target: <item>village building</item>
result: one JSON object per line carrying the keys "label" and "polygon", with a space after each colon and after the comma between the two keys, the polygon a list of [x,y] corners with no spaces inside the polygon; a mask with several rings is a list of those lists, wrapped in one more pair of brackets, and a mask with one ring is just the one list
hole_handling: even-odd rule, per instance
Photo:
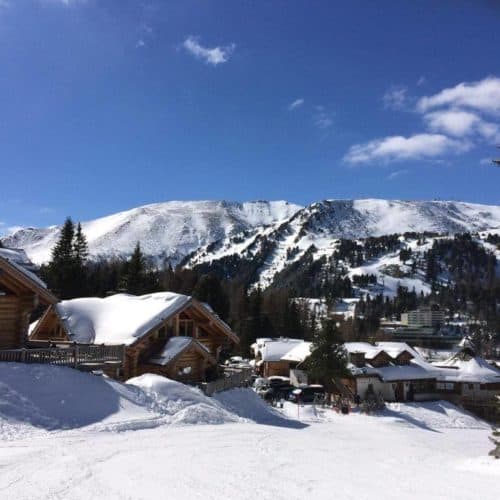
{"label": "village building", "polygon": [[146,373],[154,373],[185,382],[200,382],[215,378],[221,351],[238,343],[239,339],[231,329],[208,305],[188,296],[169,292],[161,292],[140,296],[118,294],[104,298],[83,298],[68,300],[52,305],[32,329],[30,340],[70,341],[79,344],[125,345],[125,358],[119,376],[126,379]]}
{"label": "village building", "polygon": [[55,304],[58,300],[47,288],[46,284],[35,274],[33,265],[22,250],[0,248],[0,349],[16,349],[24,347],[26,343],[31,315],[39,306],[49,306]]}
{"label": "village building", "polygon": [[363,342],[349,342],[344,344],[348,360],[348,369],[352,376],[342,381],[350,389],[352,393],[359,396],[362,400],[366,399],[371,395],[380,396],[386,401],[419,401],[434,399],[436,380],[439,369],[426,362],[418,353],[407,344],[399,342],[379,342],[375,345]]}
{"label": "village building", "polygon": [[278,376],[283,376],[290,377],[290,371],[296,369],[299,364],[309,355],[310,351],[311,343],[301,339],[283,338],[259,338],[251,347],[254,355],[256,371],[263,377]]}
{"label": "village building", "polygon": [[473,345],[465,338],[460,345],[460,350],[444,361],[434,363],[440,370],[436,385],[437,391],[446,399],[455,403],[466,403],[473,404],[476,402],[491,400],[500,394],[500,369],[487,362],[486,360],[476,355]]}

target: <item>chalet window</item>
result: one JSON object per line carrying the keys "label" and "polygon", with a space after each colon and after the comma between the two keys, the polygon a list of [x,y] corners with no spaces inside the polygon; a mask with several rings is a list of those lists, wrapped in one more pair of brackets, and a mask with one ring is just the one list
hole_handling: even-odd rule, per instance
{"label": "chalet window", "polygon": [[436,388],[439,390],[453,391],[454,389],[454,383],[441,382],[437,382],[436,384]]}
{"label": "chalet window", "polygon": [[468,384],[468,388],[469,390],[473,390],[474,388],[474,384]]}
{"label": "chalet window", "polygon": [[185,320],[180,320],[179,323],[179,335],[192,337],[194,332],[194,324],[193,320],[187,319]]}
{"label": "chalet window", "polygon": [[424,380],[418,380],[420,381],[416,381],[412,382],[413,387],[415,393],[425,393],[432,392],[434,389],[434,385],[432,381]]}
{"label": "chalet window", "polygon": [[162,326],[158,331],[158,339],[162,339],[166,338],[167,330],[165,326]]}

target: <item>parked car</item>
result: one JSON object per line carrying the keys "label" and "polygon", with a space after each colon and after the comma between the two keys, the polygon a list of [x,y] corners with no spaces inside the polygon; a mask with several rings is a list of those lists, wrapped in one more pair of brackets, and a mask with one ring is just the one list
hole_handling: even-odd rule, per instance
{"label": "parked car", "polygon": [[279,386],[290,385],[290,378],[282,376],[271,376],[267,378],[267,379],[270,386]]}
{"label": "parked car", "polygon": [[291,392],[297,388],[290,384],[286,385],[278,385],[270,386],[266,389],[260,392],[261,397],[262,397],[267,401],[274,401],[283,399],[286,400]]}
{"label": "parked car", "polygon": [[290,393],[288,398],[290,402],[299,403],[311,403],[316,400],[321,399],[325,397],[325,391],[323,386],[319,385],[310,385],[297,388]]}

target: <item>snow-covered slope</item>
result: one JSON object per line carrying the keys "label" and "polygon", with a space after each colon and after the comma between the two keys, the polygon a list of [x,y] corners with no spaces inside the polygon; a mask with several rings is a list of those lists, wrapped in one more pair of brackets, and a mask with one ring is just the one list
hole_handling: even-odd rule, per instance
{"label": "snow-covered slope", "polygon": [[[283,201],[258,201],[241,203],[222,201],[172,201],[163,203],[151,204],[83,223],[83,229],[89,243],[90,254],[94,257],[126,256],[131,254],[137,242],[140,242],[144,253],[155,258],[170,258],[175,262],[199,247],[238,232],[270,224],[287,219],[302,207]],[[46,228],[25,228],[1,240],[6,247],[23,248],[31,259],[38,264],[45,262],[50,258],[50,253],[59,235],[59,225]]]}
{"label": "snow-covered slope", "polygon": [[[285,201],[261,201],[242,203],[222,201],[168,202],[148,205],[83,223],[83,228],[89,242],[91,257],[129,256],[138,240],[145,254],[156,259],[170,258],[175,264],[191,252],[195,252],[188,265],[194,265],[230,255],[253,252],[265,241],[273,241],[276,245],[273,251],[271,275],[280,270],[288,252],[294,251],[297,258],[312,245],[327,252],[334,247],[336,238],[358,238],[408,232],[423,232],[450,233],[483,231],[500,232],[500,206],[494,206],[448,201],[409,201],[366,199],[362,200],[330,200],[314,203],[304,208]],[[23,248],[34,262],[41,263],[49,259],[51,249],[59,236],[59,226],[40,229],[25,228],[2,240],[6,247]]]}
{"label": "snow-covered slope", "polygon": [[[368,199],[364,200],[332,200],[315,203],[299,211],[284,222],[227,238],[200,249],[189,257],[186,264],[191,267],[216,261],[234,256],[250,261],[261,260],[256,279],[263,287],[269,286],[277,274],[309,253],[315,261],[323,256],[330,257],[337,248],[340,239],[356,239],[409,232],[449,233],[474,232],[500,232],[500,207],[457,202],[437,201],[393,201]],[[387,269],[392,264],[399,263],[399,253],[395,252],[353,271],[349,274],[381,274],[380,269]],[[419,278],[403,283],[400,277],[387,280],[391,293],[395,293],[398,283],[427,292],[428,286]],[[429,238],[427,244],[417,247],[416,240],[407,244],[410,248],[421,253],[431,247],[433,239]]]}

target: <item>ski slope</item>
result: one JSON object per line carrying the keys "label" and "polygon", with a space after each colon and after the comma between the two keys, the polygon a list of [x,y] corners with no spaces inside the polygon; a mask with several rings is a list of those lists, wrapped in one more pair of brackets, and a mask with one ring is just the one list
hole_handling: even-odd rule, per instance
{"label": "ski slope", "polygon": [[[354,413],[347,416],[309,406],[286,405],[280,413],[270,408],[248,389],[231,390],[209,399],[195,389],[155,376],[147,375],[122,384],[104,378],[55,367],[2,364],[0,368],[0,490],[2,500],[111,499],[252,499],[276,500],[313,498],[318,500],[383,498],[390,500],[420,499],[491,500],[498,498],[499,461],[488,457],[490,429],[485,423],[445,402],[390,405],[381,415],[369,416]],[[8,434],[6,425],[13,429],[25,431]]]}

